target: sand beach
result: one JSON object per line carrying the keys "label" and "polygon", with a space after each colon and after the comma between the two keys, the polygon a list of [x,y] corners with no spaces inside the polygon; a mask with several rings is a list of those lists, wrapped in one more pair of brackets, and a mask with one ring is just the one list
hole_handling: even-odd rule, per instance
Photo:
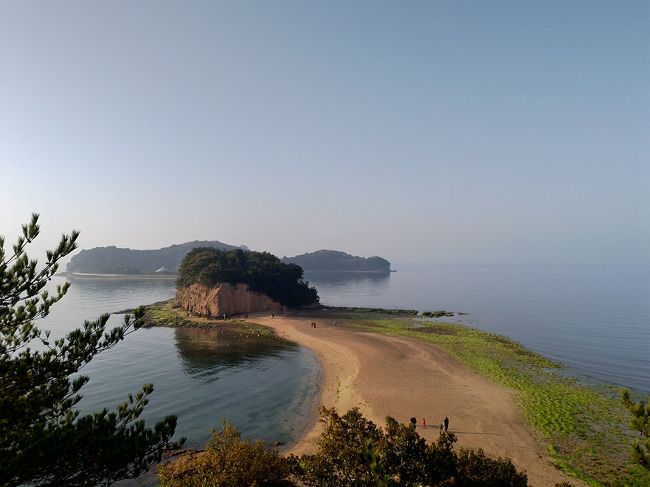
{"label": "sand beach", "polygon": [[[480,448],[493,456],[509,456],[518,468],[525,470],[531,486],[553,486],[558,482],[569,481],[575,485],[585,485],[580,481],[566,476],[554,467],[541,441],[525,423],[512,391],[473,372],[466,366],[433,345],[409,338],[395,337],[336,326],[332,319],[316,319],[317,328],[311,326],[311,317],[251,315],[248,321],[273,328],[278,335],[313,350],[321,364],[322,372],[319,404],[328,407],[336,407],[340,413],[357,406],[365,416],[381,426],[388,415],[407,423],[411,417],[417,417],[419,433],[429,441],[435,441],[439,434],[439,426],[445,416],[450,418],[449,430],[458,437],[457,447]],[[299,454],[314,451],[320,430],[317,408],[314,408],[310,423],[300,440],[291,448],[290,453]],[[426,421],[426,427],[422,426],[423,417]]]}

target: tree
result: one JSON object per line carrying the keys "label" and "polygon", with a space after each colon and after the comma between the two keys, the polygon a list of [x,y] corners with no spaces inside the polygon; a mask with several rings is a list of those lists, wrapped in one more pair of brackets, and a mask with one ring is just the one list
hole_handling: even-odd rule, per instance
{"label": "tree", "polygon": [[287,460],[279,454],[276,449],[266,447],[263,442],[242,439],[238,429],[223,419],[221,430],[212,430],[212,438],[204,451],[187,455],[169,464],[157,467],[161,487],[195,487],[266,486],[289,486],[294,484],[288,480],[290,469]]}
{"label": "tree", "polygon": [[182,288],[196,283],[211,286],[221,283],[242,283],[248,285],[250,290],[262,293],[279,302],[289,307],[298,307],[311,305],[317,303],[319,298],[316,289],[303,280],[303,271],[300,266],[293,264],[286,264],[272,254],[265,252],[246,251],[239,249],[225,251],[218,249],[207,247],[193,249],[186,255],[181,264],[177,281],[177,287]]}
{"label": "tree", "polygon": [[630,426],[635,430],[639,432],[642,439],[634,444],[632,448],[635,461],[650,471],[650,398],[647,403],[641,400],[638,402],[632,401],[628,390],[624,389],[621,394],[623,404],[633,416],[630,422]]}
{"label": "tree", "polygon": [[41,330],[36,323],[48,315],[52,306],[65,296],[70,283],[58,286],[52,295],[45,287],[57,271],[59,261],[75,249],[79,231],[63,235],[56,249],[46,252],[47,261],[41,266],[27,256],[26,247],[39,235],[38,214],[33,214],[30,224],[24,225],[11,254],[5,252],[4,238],[0,236],[0,485],[11,486],[25,484],[43,486],[63,485],[74,486],[90,486],[135,476],[160,461],[163,448],[168,446],[176,425],[176,417],[170,415],[150,429],[139,418],[154,387],[149,383],[111,413],[107,409],[83,416],[74,407],[81,399],[80,391],[89,378],[77,373],[98,354],[112,347],[141,326],[142,310],[125,317],[123,324],[106,331],[109,315],[103,315],[95,321],[88,321],[62,338],[50,339],[50,332]]}

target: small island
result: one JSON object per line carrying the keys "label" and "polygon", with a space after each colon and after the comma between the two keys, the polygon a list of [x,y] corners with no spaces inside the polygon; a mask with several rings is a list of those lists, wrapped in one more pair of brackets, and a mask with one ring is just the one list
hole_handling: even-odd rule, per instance
{"label": "small island", "polygon": [[278,312],[288,308],[302,308],[317,305],[319,301],[317,290],[303,281],[303,270],[299,265],[282,263],[278,258],[267,252],[244,251],[239,249],[225,251],[209,247],[192,249],[182,261],[177,280],[177,293],[173,304],[192,313],[208,317],[229,316],[263,311],[270,312]]}
{"label": "small island", "polygon": [[315,252],[301,254],[294,257],[283,257],[282,262],[296,264],[309,271],[333,271],[356,272],[391,272],[390,262],[383,258],[375,256],[365,258],[348,254],[344,252],[332,250],[320,250]]}
{"label": "small island", "polygon": [[158,249],[146,250],[123,248],[112,246],[85,249],[75,255],[67,265],[67,272],[81,277],[88,274],[137,276],[148,275],[176,275],[183,259],[192,249],[207,247],[223,250],[246,249],[242,247],[238,247],[218,241],[193,241],[180,244],[176,244]]}

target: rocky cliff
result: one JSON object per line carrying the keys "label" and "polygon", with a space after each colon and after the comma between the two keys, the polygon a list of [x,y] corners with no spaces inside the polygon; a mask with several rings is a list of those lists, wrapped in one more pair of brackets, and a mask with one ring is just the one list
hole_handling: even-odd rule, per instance
{"label": "rocky cliff", "polygon": [[200,284],[193,284],[188,287],[178,288],[174,304],[193,313],[210,317],[216,317],[226,314],[226,316],[258,312],[279,312],[284,308],[280,303],[261,293],[250,291],[246,284],[232,284],[223,283],[210,287]]}

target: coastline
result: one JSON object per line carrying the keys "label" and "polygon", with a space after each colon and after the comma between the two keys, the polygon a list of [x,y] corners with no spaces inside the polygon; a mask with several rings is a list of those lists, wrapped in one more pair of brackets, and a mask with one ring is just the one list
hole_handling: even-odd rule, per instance
{"label": "coastline", "polygon": [[78,273],[63,272],[55,274],[58,277],[62,277],[74,279],[89,279],[106,280],[175,280],[178,276],[175,274],[109,274],[87,273]]}
{"label": "coastline", "polygon": [[[518,467],[526,471],[532,486],[553,486],[558,482],[569,481],[577,485],[587,485],[564,474],[556,468],[540,440],[526,424],[512,391],[487,379],[472,371],[465,365],[436,347],[414,339],[390,336],[333,325],[332,319],[316,318],[317,328],[310,327],[311,318],[289,314],[272,317],[261,314],[249,317],[250,322],[270,327],[281,337],[311,349],[316,355],[322,368],[319,406],[336,407],[341,413],[358,406],[363,415],[382,427],[387,415],[395,417],[398,421],[407,422],[412,415],[418,418],[418,433],[430,442],[438,439],[438,423],[447,415],[451,420],[450,430],[458,436],[458,447],[481,449],[492,455],[510,457]],[[316,441],[321,431],[317,408],[313,408],[308,426],[296,443],[288,448],[288,453],[299,454],[314,452],[317,447]],[[422,417],[427,418],[427,427],[422,427]]]}
{"label": "coastline", "polygon": [[[319,406],[334,407],[341,413],[357,406],[363,415],[382,427],[387,415],[405,424],[412,416],[418,419],[418,431],[428,442],[437,441],[439,423],[445,415],[451,418],[450,431],[457,435],[459,448],[482,449],[491,456],[508,456],[518,468],[527,472],[531,485],[552,486],[567,481],[575,486],[594,485],[646,485],[650,474],[632,461],[629,450],[635,434],[624,426],[630,418],[620,403],[616,391],[592,388],[558,371],[562,366],[502,336],[478,330],[462,324],[441,322],[414,315],[411,310],[385,310],[365,308],[324,308],[287,311],[273,316],[265,312],[233,317],[225,321],[190,315],[172,308],[170,300],[145,307],[152,326],[237,328],[252,326],[310,349],[320,364],[318,392],[295,428],[295,443],[281,447],[283,453],[303,454],[315,451],[320,431]],[[427,428],[421,428],[422,418],[426,418]]]}
{"label": "coastline", "polygon": [[[116,274],[94,273],[84,273],[63,271],[55,274],[55,276],[76,279],[96,279],[119,280],[144,279],[166,279],[173,280],[177,279],[178,274]],[[306,269],[306,272],[321,273],[334,273],[367,274],[388,274],[397,272],[397,270],[313,270]]]}

